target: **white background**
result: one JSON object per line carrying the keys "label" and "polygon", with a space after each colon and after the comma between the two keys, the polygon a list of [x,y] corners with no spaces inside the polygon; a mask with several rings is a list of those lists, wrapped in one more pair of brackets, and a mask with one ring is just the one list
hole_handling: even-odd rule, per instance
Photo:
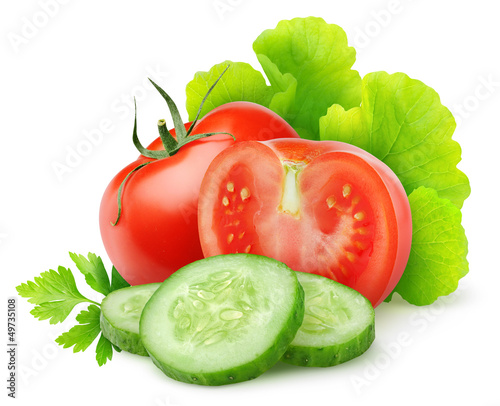
{"label": "white background", "polygon": [[[19,299],[17,339],[19,343],[17,405],[137,404],[154,406],[233,405],[315,405],[379,405],[500,405],[500,363],[498,287],[500,283],[499,193],[500,37],[498,1],[389,1],[277,1],[261,0],[135,1],[66,1],[48,14],[37,0],[2,2],[0,13],[1,30],[0,99],[1,106],[0,239],[2,301],[6,310],[7,297],[16,295],[15,286],[57,265],[72,266],[67,251],[101,254],[109,266],[98,230],[98,208],[104,188],[115,173],[138,156],[131,142],[133,111],[122,100],[138,97],[140,136],[145,144],[157,137],[156,120],[166,116],[164,101],[149,87],[142,86],[146,77],[151,75],[183,107],[185,86],[197,70],[205,70],[226,59],[248,62],[259,68],[251,43],[265,29],[275,27],[279,20],[314,15],[343,27],[358,53],[355,68],[363,75],[372,71],[404,72],[435,88],[460,122],[454,137],[463,147],[463,159],[459,166],[469,176],[473,192],[463,208],[463,221],[469,240],[470,272],[453,295],[421,309],[398,300],[377,307],[377,339],[367,354],[346,364],[326,369],[306,369],[279,364],[256,380],[235,385],[209,388],[179,383],[164,376],[147,358],[116,352],[113,361],[99,369],[94,358],[94,347],[78,355],[56,345],[52,339],[72,326],[75,312],[64,324],[55,326],[33,319],[26,299]],[[59,180],[53,169],[54,162],[64,163],[70,147],[75,149],[88,132],[105,125],[103,140],[69,172]],[[7,359],[0,366],[1,387],[6,387]],[[6,323],[0,330],[0,343],[7,343]],[[13,44],[14,36],[24,36],[23,43]],[[27,24],[38,24],[30,33]],[[84,279],[77,274],[77,281],[81,287]],[[80,291],[92,295],[85,287]]]}

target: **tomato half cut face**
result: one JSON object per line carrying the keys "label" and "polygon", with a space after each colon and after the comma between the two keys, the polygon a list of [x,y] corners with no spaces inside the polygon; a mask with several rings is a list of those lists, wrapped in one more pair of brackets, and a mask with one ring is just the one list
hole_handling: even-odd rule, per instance
{"label": "tomato half cut face", "polygon": [[269,256],[283,262],[295,270],[323,275],[353,288],[363,294],[376,306],[394,289],[406,265],[411,245],[411,216],[407,196],[395,174],[383,163],[365,151],[345,143],[293,139],[239,143],[219,154],[209,167],[201,187],[198,215],[201,245],[205,256],[242,252]]}

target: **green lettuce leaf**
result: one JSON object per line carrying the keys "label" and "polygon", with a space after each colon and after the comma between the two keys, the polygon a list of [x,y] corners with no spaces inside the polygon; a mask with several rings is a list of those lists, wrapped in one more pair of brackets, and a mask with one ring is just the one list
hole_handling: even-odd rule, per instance
{"label": "green lettuce leaf", "polygon": [[186,88],[186,106],[189,116],[190,121],[194,120],[203,99],[209,89],[229,64],[229,68],[209,95],[200,114],[200,118],[213,109],[223,104],[234,101],[247,101],[256,103],[264,106],[269,107],[275,93],[288,92],[288,97],[293,96],[287,88],[286,83],[294,81],[289,78],[285,79],[278,79],[278,85],[272,86],[267,85],[262,74],[251,67],[248,63],[226,61],[212,67],[208,72],[197,72],[193,80],[189,82]]}
{"label": "green lettuce leaf", "polygon": [[263,75],[246,63],[226,61],[214,66],[207,72],[197,72],[186,88],[186,106],[190,121],[194,119],[203,98],[211,86],[229,64],[230,67],[208,97],[202,110],[200,118],[214,108],[231,101],[248,101],[260,104],[271,109],[289,122],[303,138],[319,139],[319,118],[326,114],[328,107],[336,103],[348,108],[359,106],[361,99],[361,80],[358,72],[350,69],[355,60],[355,50],[347,45],[347,39],[344,31],[336,25],[328,24],[319,17],[295,18],[289,21],[281,21],[275,29],[264,31],[253,44],[258,59],[266,75],[269,85]]}
{"label": "green lettuce leaf", "polygon": [[367,74],[363,80],[362,105],[346,111],[340,105],[335,105],[328,109],[328,113],[320,119],[320,139],[342,141],[353,144],[371,153],[384,162],[397,174],[408,194],[420,186],[434,188],[442,198],[450,199],[460,209],[470,193],[470,186],[467,177],[456,166],[461,158],[461,149],[459,144],[451,139],[456,126],[454,118],[448,109],[441,104],[438,94],[432,89],[421,82],[410,78],[402,72],[390,75],[384,72]]}
{"label": "green lettuce leaf", "polygon": [[410,193],[409,199],[412,215],[413,232],[411,252],[407,266],[399,282],[394,291],[398,293],[407,301],[415,305],[428,305],[432,303],[440,296],[448,295],[457,289],[459,280],[468,273],[468,263],[467,259],[468,245],[466,235],[461,223],[461,211],[448,200],[440,198],[435,190],[421,187]]}
{"label": "green lettuce leaf", "polygon": [[328,108],[334,104],[339,104],[347,109],[359,105],[361,100],[361,80],[358,72],[350,69],[355,61],[355,50],[347,45],[347,38],[345,32],[339,26],[332,24],[327,24],[323,19],[314,17],[296,18],[279,22],[275,29],[264,31],[253,44],[253,48],[267,76],[271,79],[274,73],[273,69],[285,74],[291,74],[296,80],[296,94],[293,100],[293,104],[285,117],[302,138],[313,139],[319,139],[319,118],[326,114]]}
{"label": "green lettuce leaf", "polygon": [[290,74],[282,74],[274,63],[264,55],[258,55],[259,61],[264,69],[271,86],[273,92],[273,96],[267,106],[269,108],[285,119],[291,119],[291,111],[292,111],[296,95],[297,83],[296,79]]}
{"label": "green lettuce leaf", "polygon": [[390,75],[384,72],[370,73],[361,81],[357,71],[351,69],[355,59],[355,50],[348,46],[345,32],[336,25],[328,24],[320,18],[310,17],[281,21],[275,29],[264,31],[252,45],[266,77],[246,63],[227,61],[215,66],[208,72],[198,72],[187,87],[187,107],[191,121],[195,116],[204,95],[229,63],[230,67],[205,103],[202,116],[212,109],[227,102],[243,100],[254,102],[270,108],[289,122],[302,138],[343,141],[357,146],[371,153],[384,162],[397,174],[409,196],[414,216],[414,241],[407,269],[395,290],[411,303],[419,305],[432,303],[439,296],[448,294],[455,290],[459,279],[467,273],[467,241],[461,223],[460,209],[470,193],[469,179],[456,167],[461,159],[461,147],[451,138],[456,126],[454,118],[448,109],[442,105],[438,94],[430,87],[401,73]]}

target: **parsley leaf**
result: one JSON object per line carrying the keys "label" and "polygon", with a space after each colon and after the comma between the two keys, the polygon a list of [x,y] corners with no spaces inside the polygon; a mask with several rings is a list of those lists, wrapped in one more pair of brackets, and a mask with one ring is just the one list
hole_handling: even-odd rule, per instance
{"label": "parsley leaf", "polygon": [[84,276],[87,283],[94,290],[105,295],[109,294],[111,292],[109,278],[104,266],[101,258],[92,253],[88,253],[88,259],[82,255],[78,255],[73,253],[69,253],[70,257]]}
{"label": "parsley leaf", "polygon": [[57,271],[51,270],[41,273],[39,277],[34,277],[34,282],[30,281],[15,287],[21,297],[28,298],[28,302],[35,304],[35,308],[30,312],[33,316],[41,320],[49,319],[50,324],[56,324],[65,320],[77,304],[86,302],[95,303],[79,293],[73,275],[69,269],[60,266]]}
{"label": "parsley leaf", "polygon": [[[32,281],[20,284],[16,288],[20,296],[28,298],[28,302],[36,305],[30,314],[41,320],[49,319],[50,323],[54,324],[64,321],[76,305],[83,303],[91,303],[86,310],[82,310],[76,317],[77,324],[57,338],[56,342],[66,348],[73,347],[73,352],[85,351],[96,339],[100,335],[96,348],[96,359],[100,367],[112,359],[113,351],[122,352],[102,335],[100,325],[100,304],[85,297],[79,292],[73,275],[70,269],[59,266],[58,271],[50,270],[42,273]],[[70,253],[71,258],[85,277],[87,284],[96,291],[105,295],[115,290],[130,286],[113,266],[111,274],[111,282],[100,257],[90,252],[86,258],[82,255]]]}
{"label": "parsley leaf", "polygon": [[118,272],[114,266],[112,268],[112,272],[111,285],[110,292],[123,288],[131,286],[130,285]]}
{"label": "parsley leaf", "polygon": [[[101,334],[99,340],[96,347],[96,359],[99,366],[104,365],[108,360],[112,360],[113,348],[118,349],[106,338]],[[118,351],[121,352],[121,350]]]}
{"label": "parsley leaf", "polygon": [[[107,361],[112,359],[113,351],[113,345],[107,338],[102,335],[100,324],[100,317],[101,311],[99,307],[95,305],[90,305],[87,310],[81,311],[76,318],[79,324],[73,327],[67,332],[60,335],[55,341],[64,348],[68,348],[73,346],[73,352],[85,351],[95,340],[101,334],[96,347],[96,359],[99,366],[104,365]],[[122,351],[115,347],[120,352]]]}
{"label": "parsley leaf", "polygon": [[56,338],[56,342],[66,348],[74,346],[73,352],[85,351],[97,337],[101,331],[100,326],[100,308],[92,303],[87,310],[83,310],[77,315],[76,320],[80,323],[71,328],[69,331],[62,334]]}

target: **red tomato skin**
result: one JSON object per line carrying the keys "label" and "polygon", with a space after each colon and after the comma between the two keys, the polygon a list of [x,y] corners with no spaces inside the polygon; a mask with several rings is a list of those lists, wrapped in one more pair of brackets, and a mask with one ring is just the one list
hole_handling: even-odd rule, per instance
{"label": "red tomato skin", "polygon": [[[112,225],[118,214],[117,196],[119,187],[129,172],[141,164],[153,160],[142,156],[119,172],[108,185],[101,200],[99,219],[101,235],[108,256],[120,274],[132,285],[163,281],[179,268],[203,257],[198,234],[197,208],[200,185],[206,170],[215,156],[235,142],[230,135],[219,134],[188,143],[173,156],[152,162],[131,175],[122,189],[122,214],[117,226]],[[236,142],[256,139],[263,140],[275,137],[298,138],[297,133],[280,117],[265,107],[250,102],[232,102],[214,109],[197,122],[192,134],[211,132],[226,132],[234,135]],[[157,150],[164,148],[159,137],[148,148]],[[175,130],[170,131],[175,137]],[[184,125],[189,128],[190,122]]]}
{"label": "red tomato skin", "polygon": [[[211,256],[223,253],[235,252],[235,244],[237,231],[246,231],[242,240],[244,246],[251,247],[251,253],[272,256],[296,270],[316,273],[330,276],[315,265],[315,253],[310,251],[308,259],[299,253],[300,237],[294,229],[296,221],[290,216],[276,213],[276,195],[268,186],[274,182],[279,185],[283,184],[281,164],[284,161],[299,162],[311,166],[334,153],[356,163],[360,169],[368,171],[378,180],[377,188],[386,192],[378,194],[376,189],[371,191],[374,198],[379,197],[394,221],[386,228],[384,241],[374,241],[374,250],[375,254],[371,254],[367,271],[351,278],[345,283],[363,294],[377,307],[392,291],[401,277],[407,262],[411,246],[411,212],[406,194],[398,178],[384,163],[365,151],[349,144],[333,141],[322,141],[274,139],[262,142],[246,142],[225,150],[214,159],[205,176],[200,193],[199,216],[200,239],[205,256]],[[223,236],[216,234],[223,231],[215,226],[210,214],[217,205],[216,199],[220,200],[222,195],[215,193],[210,197],[211,190],[217,190],[215,185],[218,181],[216,173],[223,173],[239,159],[248,163],[252,158],[250,169],[262,166],[258,159],[269,161],[265,177],[275,179],[266,181],[266,201],[272,200],[273,209],[261,201],[260,208],[251,221],[255,226],[248,228],[248,221],[242,218],[236,223],[247,224],[247,228],[239,230],[227,229],[235,237],[225,241]],[[270,226],[262,228],[268,214],[282,218]],[[269,247],[273,237],[283,242],[277,250]],[[248,233],[258,233],[254,239],[249,239]],[[266,235],[257,235],[265,229]],[[254,153],[249,155],[248,150],[254,149]],[[236,179],[233,184],[243,184]],[[239,171],[240,177],[246,171]],[[247,177],[246,182],[254,183]],[[388,240],[392,244],[384,246]],[[287,250],[288,245],[295,247]],[[303,177],[307,169],[302,170]],[[388,264],[387,268],[379,264]],[[323,176],[320,171],[317,176]]]}

